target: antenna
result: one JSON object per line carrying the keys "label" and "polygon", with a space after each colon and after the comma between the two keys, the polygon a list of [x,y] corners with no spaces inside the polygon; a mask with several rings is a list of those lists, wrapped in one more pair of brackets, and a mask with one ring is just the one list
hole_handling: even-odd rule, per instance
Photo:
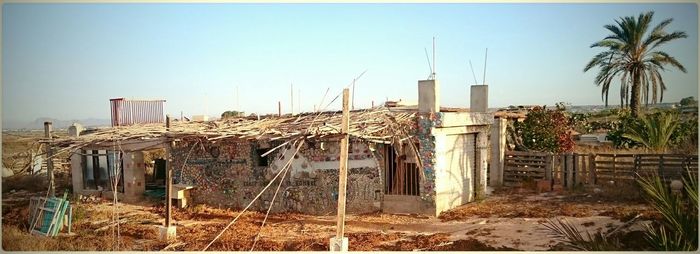
{"label": "antenna", "polygon": [[355,110],[354,109],[354,98],[355,86],[355,82],[361,78],[364,74],[365,72],[366,74],[367,69],[360,74],[360,75],[353,79],[352,86],[352,90],[351,109]]}
{"label": "antenna", "polygon": [[483,81],[483,85],[486,85],[485,81],[486,79],[486,68],[487,58],[488,52],[488,48],[486,48],[485,57],[484,72]]}
{"label": "antenna", "polygon": [[356,79],[353,79],[352,85],[352,89],[351,104],[351,110],[354,110],[354,97],[355,87],[355,83]]}
{"label": "antenna", "polygon": [[428,77],[428,79],[431,79],[433,71],[431,62],[430,61],[429,54],[428,56],[427,48],[424,48],[426,57],[429,67],[430,73],[431,73]]}
{"label": "antenna", "polygon": [[435,36],[433,36],[433,63],[432,74],[432,78],[435,79],[436,77],[436,70],[435,53],[436,45],[435,40]]}
{"label": "antenna", "polygon": [[476,79],[472,64],[471,60],[469,60],[469,62],[472,74],[473,74],[474,82],[475,85],[478,84],[477,79]]}

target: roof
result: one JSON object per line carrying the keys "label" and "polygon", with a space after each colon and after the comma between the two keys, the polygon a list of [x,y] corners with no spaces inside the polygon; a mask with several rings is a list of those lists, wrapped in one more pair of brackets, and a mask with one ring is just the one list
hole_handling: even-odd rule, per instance
{"label": "roof", "polygon": [[[67,137],[53,140],[55,144],[64,148],[58,152],[71,151],[95,144],[132,140],[150,140],[160,138],[164,140],[193,138],[206,139],[211,141],[226,139],[270,140],[302,138],[321,138],[340,135],[342,112],[335,112],[307,113],[291,116],[254,120],[242,118],[228,119],[205,122],[195,122],[173,121],[168,132],[164,124],[143,124],[127,126],[122,126],[100,129],[88,134],[77,137]],[[358,110],[350,112],[349,136],[367,141],[380,143],[398,142],[411,137],[410,134],[415,126],[414,118],[417,111],[377,107],[370,109]]]}

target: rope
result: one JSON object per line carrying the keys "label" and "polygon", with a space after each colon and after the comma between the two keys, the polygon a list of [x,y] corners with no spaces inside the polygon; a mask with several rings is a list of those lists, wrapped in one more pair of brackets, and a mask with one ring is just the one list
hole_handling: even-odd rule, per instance
{"label": "rope", "polygon": [[196,146],[197,146],[197,144],[201,143],[199,139],[198,139],[196,143],[190,148],[190,150],[184,160],[183,165],[180,171],[181,173],[180,180],[181,182],[183,178],[182,175],[183,175],[185,171],[184,170],[187,164],[188,159]]}
{"label": "rope", "polygon": [[272,207],[275,201],[276,197],[285,178],[287,174],[287,173],[291,167],[287,167],[284,174],[280,180],[276,190],[269,207],[267,211],[264,219],[261,225],[250,250],[252,252],[254,249],[258,241],[261,232],[264,227]]}
{"label": "rope", "polygon": [[[294,156],[291,156],[284,168],[277,173],[277,174],[263,189],[244,209],[210,242],[202,251],[206,251],[224,232],[240,218],[252,205],[271,185],[279,176],[283,171],[286,171],[286,168],[289,167]],[[294,154],[295,155],[297,154],[304,142],[298,142],[299,140],[296,141],[299,143]]]}

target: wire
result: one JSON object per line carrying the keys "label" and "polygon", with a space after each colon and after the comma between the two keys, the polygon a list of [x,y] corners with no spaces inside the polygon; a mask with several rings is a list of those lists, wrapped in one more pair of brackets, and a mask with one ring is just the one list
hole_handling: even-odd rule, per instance
{"label": "wire", "polygon": [[284,174],[280,180],[274,195],[272,199],[269,207],[267,211],[264,219],[261,225],[250,250],[252,252],[254,249],[258,241],[261,232],[265,225],[265,224],[275,200],[278,193],[282,184],[283,183],[288,171],[289,171],[291,167],[287,167]]}
{"label": "wire", "polygon": [[[281,170],[277,174],[249,204],[219,233],[202,251],[206,251],[223,233],[241,217],[264,192],[280,175],[284,171],[291,165],[291,162],[295,156],[291,156],[285,166],[285,170]],[[294,155],[296,155],[301,147],[305,142],[298,142],[299,144],[296,149]],[[299,141],[301,140],[296,140]]]}

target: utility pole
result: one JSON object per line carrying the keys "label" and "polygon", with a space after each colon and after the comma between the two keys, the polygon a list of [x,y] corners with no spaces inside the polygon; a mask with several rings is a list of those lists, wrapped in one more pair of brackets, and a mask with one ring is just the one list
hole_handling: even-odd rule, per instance
{"label": "utility pole", "polygon": [[278,101],[278,117],[281,117],[282,113],[281,112],[281,101]]}
{"label": "utility pole", "polygon": [[53,157],[52,138],[52,122],[44,122],[45,137],[48,141],[46,148],[47,160],[47,169],[48,183],[50,187],[49,190],[49,194],[51,197],[55,197],[54,172],[53,174],[53,160],[52,155]]}
{"label": "utility pole", "polygon": [[290,83],[290,95],[291,103],[290,108],[291,114],[293,117],[294,113],[294,101],[293,97],[294,99],[293,92],[293,85],[294,84]]}
{"label": "utility pole", "polygon": [[348,147],[349,139],[348,128],[349,130],[349,89],[346,87],[343,91],[343,111],[341,125],[341,134],[343,137],[340,144],[340,155],[339,174],[338,197],[337,226],[336,236],[330,240],[330,251],[348,251],[348,238],[344,237],[345,216],[346,200],[347,178]]}

